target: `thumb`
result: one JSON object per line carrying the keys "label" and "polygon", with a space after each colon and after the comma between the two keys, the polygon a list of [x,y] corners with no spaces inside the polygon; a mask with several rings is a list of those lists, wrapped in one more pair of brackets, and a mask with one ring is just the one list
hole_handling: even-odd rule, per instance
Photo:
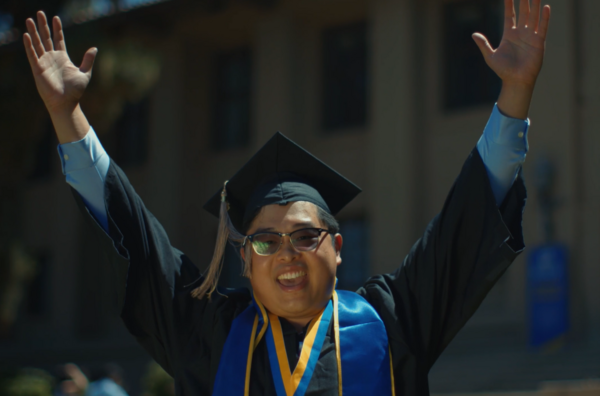
{"label": "thumb", "polygon": [[494,51],[489,42],[485,36],[479,33],[475,33],[471,36],[477,45],[485,59],[487,60],[489,56],[491,56],[494,52]]}
{"label": "thumb", "polygon": [[97,48],[90,48],[84,55],[83,60],[79,69],[82,73],[91,74],[92,69],[98,50]]}

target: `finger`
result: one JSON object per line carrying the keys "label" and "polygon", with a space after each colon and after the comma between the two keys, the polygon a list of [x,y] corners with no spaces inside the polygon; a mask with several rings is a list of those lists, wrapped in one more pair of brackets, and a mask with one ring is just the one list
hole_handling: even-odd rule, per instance
{"label": "finger", "polygon": [[541,0],[532,0],[532,5],[527,24],[527,26],[535,31],[537,31],[540,17],[540,14]]}
{"label": "finger", "polygon": [[99,49],[95,48],[89,48],[84,55],[82,63],[79,69],[82,73],[91,74],[96,55]]}
{"label": "finger", "polygon": [[52,41],[50,36],[50,32],[46,17],[43,11],[38,11],[37,16],[38,23],[38,27],[40,34],[42,43],[46,51],[50,51],[54,50]]}
{"label": "finger", "polygon": [[492,55],[493,55],[494,51],[489,42],[487,38],[483,35],[479,33],[473,33],[472,37],[486,60]]}
{"label": "finger", "polygon": [[545,40],[547,35],[548,28],[551,14],[551,9],[549,5],[545,5],[542,11],[542,16],[538,31],[539,36],[543,39]]}
{"label": "finger", "polygon": [[504,29],[507,30],[514,28],[516,23],[516,18],[514,4],[514,0],[505,0],[504,2],[505,6],[504,25]]}
{"label": "finger", "polygon": [[526,25],[529,18],[530,10],[529,4],[529,0],[520,0],[520,2],[518,24],[517,26],[520,28],[524,28]]}
{"label": "finger", "polygon": [[28,32],[23,35],[23,41],[27,57],[32,68],[33,70],[35,66],[37,66],[38,58],[36,53],[33,47],[31,37]]}
{"label": "finger", "polygon": [[43,46],[34,21],[29,17],[26,21],[26,26],[28,31],[31,36],[34,48],[36,52],[38,57],[44,56],[45,51]]}
{"label": "finger", "polygon": [[53,28],[54,44],[54,48],[57,50],[66,51],[66,44],[64,40],[64,35],[60,18],[56,15],[53,19]]}

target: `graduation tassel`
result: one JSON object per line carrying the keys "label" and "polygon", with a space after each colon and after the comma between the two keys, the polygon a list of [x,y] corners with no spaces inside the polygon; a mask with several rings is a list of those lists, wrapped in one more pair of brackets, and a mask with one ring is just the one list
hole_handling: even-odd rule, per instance
{"label": "graduation tassel", "polygon": [[201,299],[206,296],[210,299],[211,295],[216,289],[218,281],[222,268],[226,246],[228,239],[237,240],[243,239],[243,237],[234,227],[228,214],[228,207],[226,186],[229,181],[225,181],[221,194],[221,198],[219,218],[219,223],[215,248],[212,259],[207,270],[203,283],[191,292],[192,297]]}

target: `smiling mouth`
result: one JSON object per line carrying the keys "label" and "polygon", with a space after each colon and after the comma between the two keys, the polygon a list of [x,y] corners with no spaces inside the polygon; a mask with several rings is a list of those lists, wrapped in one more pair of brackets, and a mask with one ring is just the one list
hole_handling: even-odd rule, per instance
{"label": "smiling mouth", "polygon": [[294,271],[296,272],[291,272],[283,274],[277,277],[277,282],[286,289],[294,289],[300,286],[302,286],[306,279],[306,273],[303,271]]}

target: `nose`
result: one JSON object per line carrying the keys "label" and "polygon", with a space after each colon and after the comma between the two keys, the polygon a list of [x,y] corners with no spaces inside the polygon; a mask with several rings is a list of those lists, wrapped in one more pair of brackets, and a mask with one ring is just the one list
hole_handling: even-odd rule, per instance
{"label": "nose", "polygon": [[291,239],[289,235],[283,235],[281,245],[277,253],[280,260],[292,260],[297,257],[300,253],[292,246]]}

